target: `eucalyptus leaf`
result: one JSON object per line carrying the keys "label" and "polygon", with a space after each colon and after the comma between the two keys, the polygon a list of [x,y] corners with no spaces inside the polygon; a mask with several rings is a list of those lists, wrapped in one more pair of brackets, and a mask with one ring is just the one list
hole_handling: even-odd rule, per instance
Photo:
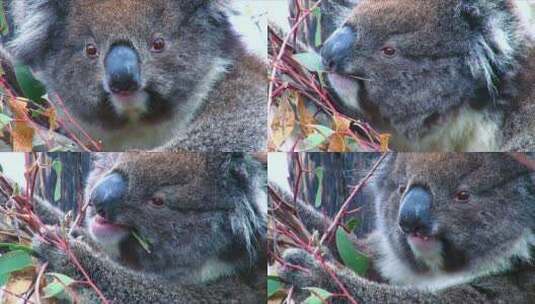
{"label": "eucalyptus leaf", "polygon": [[309,304],[322,304],[326,302],[333,294],[325,290],[320,288],[309,287],[307,288],[303,288],[310,291],[311,291],[311,295],[302,303]]}
{"label": "eucalyptus leaf", "polygon": [[54,281],[43,288],[44,296],[44,298],[50,298],[55,297],[63,293],[66,287],[70,286],[71,285],[75,282],[75,280],[63,274],[57,273],[47,273],[48,276],[52,276],[56,279]]}
{"label": "eucalyptus leaf", "polygon": [[320,73],[325,71],[325,69],[322,63],[322,60],[320,55],[314,52],[305,52],[307,53],[302,53],[296,54],[292,57],[308,70],[313,72],[317,72]]}
{"label": "eucalyptus leaf", "polygon": [[268,280],[267,284],[268,292],[267,290],[268,298],[269,298],[276,294],[276,293],[282,289],[282,284],[279,280],[278,277],[270,276],[268,276]]}
{"label": "eucalyptus leaf", "polygon": [[356,249],[353,244],[350,240],[346,231],[342,227],[338,227],[336,234],[336,245],[341,258],[345,265],[363,277],[367,271],[369,266],[369,262],[368,257],[363,254]]}
{"label": "eucalyptus leaf", "polygon": [[55,159],[52,163],[52,167],[56,174],[56,183],[54,189],[54,201],[57,202],[61,199],[62,193],[61,189],[62,183],[62,169],[63,169],[61,161]]}
{"label": "eucalyptus leaf", "polygon": [[313,9],[312,13],[313,15],[316,20],[316,25],[317,23],[315,34],[315,47],[320,47],[323,41],[322,40],[322,19],[321,8],[317,7]]}
{"label": "eucalyptus leaf", "polygon": [[320,125],[312,125],[315,129],[325,137],[328,138],[337,132],[327,127]]}
{"label": "eucalyptus leaf", "polygon": [[0,130],[4,129],[10,122],[11,124],[12,118],[2,113],[0,113]]}
{"label": "eucalyptus leaf", "polygon": [[9,251],[13,251],[20,250],[25,251],[30,254],[34,254],[35,252],[30,246],[17,244],[9,243],[0,243],[0,249],[6,249]]}
{"label": "eucalyptus leaf", "polygon": [[354,218],[353,218],[346,222],[345,227],[346,227],[348,231],[352,232],[360,225],[360,221],[358,219]]}
{"label": "eucalyptus leaf", "polygon": [[150,246],[149,242],[137,233],[138,232],[133,231],[132,234],[134,237],[139,243],[145,251],[150,254],[151,253]]}
{"label": "eucalyptus leaf", "polygon": [[9,34],[9,26],[7,22],[6,13],[4,9],[4,5],[3,1],[0,1],[0,34],[3,36]]}
{"label": "eucalyptus leaf", "polygon": [[14,69],[17,81],[23,92],[25,97],[36,102],[40,102],[44,99],[42,98],[46,93],[46,89],[39,81],[35,79],[30,69],[26,66],[21,64],[17,64]]}
{"label": "eucalyptus leaf", "polygon": [[32,262],[31,257],[29,253],[23,250],[14,250],[16,251],[11,251],[4,254],[0,257],[0,275],[3,275],[22,270],[32,266]]}
{"label": "eucalyptus leaf", "polygon": [[315,207],[317,208],[321,207],[322,202],[323,186],[324,168],[322,167],[318,167],[317,169],[316,167],[315,173],[318,183],[318,187],[316,192],[315,201]]}
{"label": "eucalyptus leaf", "polygon": [[327,139],[327,138],[322,135],[318,133],[315,133],[308,136],[308,137],[303,140],[303,142],[305,146],[305,150],[311,150],[316,148],[323,144]]}
{"label": "eucalyptus leaf", "polygon": [[0,274],[0,287],[1,287],[7,284],[9,280],[10,276],[10,274],[6,273],[4,274]]}

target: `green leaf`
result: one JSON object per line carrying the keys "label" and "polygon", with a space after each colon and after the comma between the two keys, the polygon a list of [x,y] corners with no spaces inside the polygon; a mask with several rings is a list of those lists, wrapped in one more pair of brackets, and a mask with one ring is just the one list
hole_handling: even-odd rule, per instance
{"label": "green leaf", "polygon": [[322,40],[322,19],[321,8],[319,7],[317,7],[313,9],[312,13],[313,15],[316,20],[317,25],[315,35],[315,46],[319,48],[321,45],[323,41]]}
{"label": "green leaf", "polygon": [[272,276],[268,276],[267,289],[268,289],[267,294],[268,292],[268,298],[270,298],[274,295],[280,290],[282,289],[282,284],[279,279],[278,277]]}
{"label": "green leaf", "polygon": [[25,251],[30,254],[32,254],[36,252],[29,246],[17,244],[9,243],[0,243],[0,249],[6,249],[9,251],[13,251],[20,250]]}
{"label": "green leaf", "polygon": [[6,274],[0,274],[0,287],[6,285],[8,283],[10,276],[7,272]]}
{"label": "green leaf", "polygon": [[355,231],[356,228],[360,225],[360,221],[358,219],[354,218],[353,218],[346,222],[345,226],[347,230],[351,232]]}
{"label": "green leaf", "polygon": [[32,262],[31,257],[27,251],[21,250],[11,251],[6,253],[0,257],[0,275],[3,275],[22,270],[31,266],[32,266]]}
{"label": "green leaf", "polygon": [[369,265],[368,257],[363,254],[356,249],[353,244],[349,239],[348,234],[342,227],[338,227],[336,234],[336,243],[337,249],[345,265],[360,275],[365,275],[368,269]]}
{"label": "green leaf", "polygon": [[25,97],[36,102],[40,102],[43,100],[42,96],[46,94],[46,90],[44,86],[38,81],[34,78],[30,70],[27,66],[18,63],[15,67],[15,74],[19,85],[24,93]]}
{"label": "green leaf", "polygon": [[63,274],[57,273],[47,273],[47,275],[52,277],[55,279],[54,281],[43,288],[44,294],[44,298],[48,298],[55,297],[63,293],[65,289],[65,288],[69,286],[75,282],[75,280]]}
{"label": "green leaf", "polygon": [[134,237],[140,244],[145,251],[150,254],[151,253],[150,249],[150,245],[148,241],[137,233],[136,231],[133,231],[132,234]]}
{"label": "green leaf", "polygon": [[7,22],[6,13],[5,15],[4,5],[3,1],[0,1],[0,34],[4,36],[8,34],[9,34],[9,27]]}
{"label": "green leaf", "polygon": [[318,133],[313,133],[315,134],[310,135],[306,138],[303,141],[303,142],[305,146],[305,150],[310,150],[314,149],[318,147],[325,142],[327,138],[326,138],[322,135]]}
{"label": "green leaf", "polygon": [[0,130],[4,129],[10,122],[11,124],[12,118],[2,113],[0,113]]}
{"label": "green leaf", "polygon": [[315,174],[316,175],[318,182],[318,187],[316,192],[315,201],[315,207],[317,208],[321,207],[322,201],[323,186],[324,168],[322,167],[318,167],[317,169],[316,167]]}
{"label": "green leaf", "polygon": [[292,57],[308,70],[313,72],[317,72],[319,73],[325,71],[325,69],[322,63],[322,61],[321,56],[314,52],[309,52],[305,53],[302,53],[296,54]]}
{"label": "green leaf", "polygon": [[328,138],[337,132],[327,127],[320,125],[310,125],[314,128],[325,137]]}
{"label": "green leaf", "polygon": [[322,304],[326,302],[332,295],[333,294],[323,289],[319,288],[307,287],[309,288],[303,288],[311,291],[311,296],[310,296],[302,303],[307,304]]}
{"label": "green leaf", "polygon": [[54,201],[57,202],[61,199],[62,194],[61,190],[62,182],[62,162],[56,159],[52,163],[52,167],[56,174],[56,182],[54,190]]}

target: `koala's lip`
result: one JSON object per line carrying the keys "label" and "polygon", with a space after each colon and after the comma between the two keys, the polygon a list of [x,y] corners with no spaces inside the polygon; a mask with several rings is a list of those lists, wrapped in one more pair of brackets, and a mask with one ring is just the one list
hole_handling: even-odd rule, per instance
{"label": "koala's lip", "polygon": [[412,233],[407,236],[407,241],[412,249],[421,253],[431,253],[439,251],[441,248],[441,244],[438,238],[434,236],[426,235],[416,233]]}
{"label": "koala's lip", "polygon": [[98,235],[99,234],[108,234],[123,233],[128,231],[129,230],[127,226],[120,224],[113,223],[104,218],[99,215],[96,215],[91,222],[91,228],[94,233],[94,234]]}
{"label": "koala's lip", "polygon": [[345,92],[352,91],[358,83],[358,80],[347,76],[343,74],[333,73],[328,73],[328,78],[331,83],[331,84],[336,90],[340,90],[341,92]]}

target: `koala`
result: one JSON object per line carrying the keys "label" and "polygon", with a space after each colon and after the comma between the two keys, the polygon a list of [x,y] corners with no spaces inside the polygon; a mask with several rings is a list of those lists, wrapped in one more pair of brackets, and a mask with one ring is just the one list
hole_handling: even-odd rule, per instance
{"label": "koala", "polygon": [[[238,153],[136,153],[101,154],[87,180],[85,195],[88,206],[83,229],[69,239],[70,246],[83,267],[108,299],[114,303],[260,303],[266,299],[266,223],[267,219],[266,176],[265,166],[251,156]],[[64,254],[36,237],[34,247],[40,258],[49,263],[48,271],[64,273],[82,279]],[[98,303],[100,298],[91,290],[85,289],[80,291],[82,302]]]}
{"label": "koala", "polygon": [[[430,152],[453,151],[463,152],[510,151],[532,151],[535,146],[535,125],[530,117],[535,115],[535,92],[532,85],[535,80],[535,29],[529,15],[532,9],[526,0],[372,0],[344,1],[336,0],[325,3],[327,11],[321,26],[331,30],[341,16],[333,16],[333,11],[343,14],[353,4],[352,10],[324,43],[319,52],[328,75],[328,81],[337,98],[340,111],[357,118],[366,118],[379,132],[392,134],[391,148],[398,151]],[[311,33],[319,25],[318,21],[309,23]],[[313,46],[312,37],[307,38],[308,44]]]}
{"label": "koala", "polygon": [[[356,246],[367,247],[374,268],[381,276],[382,280],[374,281],[357,275],[330,257],[326,263],[336,274],[353,298],[359,303],[532,303],[535,295],[535,268],[533,264],[535,240],[535,190],[533,169],[526,166],[509,154],[457,154],[451,153],[419,154],[404,153],[389,155],[384,161],[368,187],[375,195],[376,222],[374,231],[359,244],[353,239]],[[291,248],[285,251],[282,256],[286,262],[308,270],[304,271],[291,267],[282,267],[280,275],[285,282],[298,288],[319,287],[340,295],[340,288],[311,254],[300,249]],[[312,229],[322,232],[333,222],[314,209],[298,201],[298,209],[304,224]],[[348,303],[347,299],[333,297],[332,303]],[[330,243],[324,251],[334,250]]]}
{"label": "koala", "polygon": [[[3,1],[12,32],[2,40],[2,50],[14,61],[28,65],[38,79],[45,84],[50,101],[55,107],[59,116],[79,138],[84,139],[82,131],[101,143],[103,151],[143,150],[161,148],[165,150],[212,151],[236,152],[266,150],[267,80],[263,62],[247,51],[229,20],[227,7],[224,0],[190,0],[186,1],[166,0],[151,1],[135,0],[70,0],[66,1],[48,0]],[[76,128],[73,119],[80,128]]]}

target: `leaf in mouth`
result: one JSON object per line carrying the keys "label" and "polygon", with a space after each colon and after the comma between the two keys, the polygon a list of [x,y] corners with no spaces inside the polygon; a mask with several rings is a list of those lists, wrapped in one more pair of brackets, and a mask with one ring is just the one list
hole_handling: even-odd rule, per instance
{"label": "leaf in mouth", "polygon": [[141,236],[135,231],[133,231],[132,234],[136,240],[137,240],[144,250],[151,254],[150,245],[148,241]]}

